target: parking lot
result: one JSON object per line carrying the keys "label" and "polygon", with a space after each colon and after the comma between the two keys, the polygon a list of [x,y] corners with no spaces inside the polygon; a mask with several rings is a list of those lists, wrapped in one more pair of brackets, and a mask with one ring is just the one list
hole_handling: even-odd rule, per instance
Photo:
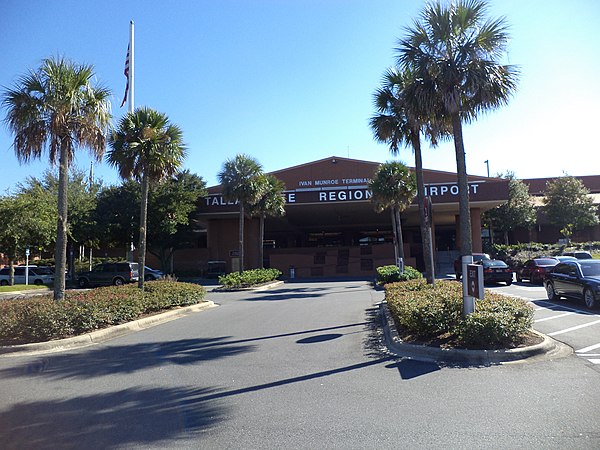
{"label": "parking lot", "polygon": [[524,282],[506,286],[494,286],[488,287],[495,291],[527,299],[535,309],[534,324],[534,329],[566,344],[573,348],[577,356],[585,359],[600,369],[600,312],[596,310],[589,310],[580,302],[573,300],[561,300],[552,302],[548,301],[544,287]]}

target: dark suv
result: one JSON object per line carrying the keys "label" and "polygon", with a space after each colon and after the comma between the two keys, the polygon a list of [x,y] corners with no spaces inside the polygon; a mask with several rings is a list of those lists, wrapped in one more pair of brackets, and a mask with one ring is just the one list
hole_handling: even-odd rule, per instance
{"label": "dark suv", "polygon": [[137,282],[139,277],[138,267],[138,263],[130,262],[118,262],[116,263],[105,263],[95,266],[92,271],[82,272],[77,275],[77,280],[78,286],[84,288],[93,285],[121,285],[132,282]]}

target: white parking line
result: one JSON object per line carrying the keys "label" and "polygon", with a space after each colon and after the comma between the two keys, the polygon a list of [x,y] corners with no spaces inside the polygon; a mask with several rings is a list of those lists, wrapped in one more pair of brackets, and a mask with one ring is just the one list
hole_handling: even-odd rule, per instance
{"label": "white parking line", "polygon": [[588,360],[594,364],[600,364],[600,359],[590,359]]}
{"label": "white parking line", "polygon": [[[571,311],[585,315],[589,315],[595,317],[600,317],[600,315],[581,309],[571,307],[564,305],[554,303],[547,301],[535,301],[539,304],[542,304],[540,303],[551,305],[549,306],[560,308],[560,310]],[[552,308],[546,308],[549,309],[554,309]]]}
{"label": "white parking line", "polygon": [[600,320],[596,320],[598,321],[595,321],[580,325],[569,328],[551,333],[548,333],[548,336],[554,336],[566,333],[573,331],[590,326],[600,323]]}
{"label": "white parking line", "polygon": [[576,349],[576,353],[586,353],[597,348],[600,348],[600,343],[599,343],[577,350]]}
{"label": "white parking line", "polygon": [[537,323],[546,321],[554,319],[559,318],[566,316],[576,314],[573,312],[567,312],[565,313],[553,316],[540,319],[534,321],[534,323]]}

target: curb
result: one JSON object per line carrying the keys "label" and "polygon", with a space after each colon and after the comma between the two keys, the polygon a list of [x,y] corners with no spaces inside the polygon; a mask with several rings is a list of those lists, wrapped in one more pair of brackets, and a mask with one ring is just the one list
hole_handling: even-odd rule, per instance
{"label": "curb", "polygon": [[266,290],[273,288],[278,287],[284,284],[284,281],[279,280],[255,287],[239,288],[224,289],[216,288],[211,291],[216,293],[221,292],[223,293],[230,292],[257,291],[261,291]]}
{"label": "curb", "polygon": [[394,322],[386,302],[382,301],[379,305],[384,330],[385,342],[390,352],[398,356],[426,362],[459,363],[473,365],[489,366],[494,364],[526,362],[526,360],[553,359],[569,356],[574,352],[570,347],[534,330],[530,330],[544,339],[541,343],[527,347],[511,349],[487,350],[448,349],[423,345],[403,343],[399,336]]}
{"label": "curb", "polygon": [[218,306],[213,301],[205,301],[201,303],[168,311],[126,323],[98,330],[78,336],[44,342],[0,347],[0,358],[18,356],[28,356],[41,354],[58,352],[66,350],[80,348],[100,343],[122,336],[186,316],[190,314]]}

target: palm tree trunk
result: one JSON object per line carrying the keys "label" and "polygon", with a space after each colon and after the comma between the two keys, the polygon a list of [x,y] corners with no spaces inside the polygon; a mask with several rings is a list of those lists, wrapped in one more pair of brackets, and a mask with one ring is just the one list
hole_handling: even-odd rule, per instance
{"label": "palm tree trunk", "polygon": [[240,201],[240,207],[239,230],[239,257],[240,259],[239,272],[242,273],[244,269],[244,216],[245,214],[244,209],[244,205],[242,201]]}
{"label": "palm tree trunk", "polygon": [[144,172],[142,180],[142,189],[141,198],[139,240],[138,269],[139,273],[138,286],[142,291],[144,288],[144,272],[146,248],[146,239],[147,217],[148,194],[149,190],[149,180],[148,175]]}
{"label": "palm tree trunk", "polygon": [[[433,262],[433,249],[431,229],[430,225],[426,218],[425,211],[425,190],[423,172],[422,157],[419,134],[412,139],[412,143],[415,154],[415,167],[417,186],[417,199],[419,206],[419,210],[424,261],[425,265],[426,279],[428,284],[434,284],[434,280],[435,276]],[[428,214],[432,214],[431,210]]]}
{"label": "palm tree trunk", "polygon": [[58,301],[63,300],[65,296],[65,283],[67,235],[67,223],[68,207],[67,200],[68,178],[68,147],[66,143],[62,143],[60,151],[58,188],[58,210],[57,235],[55,253],[54,301]]}
{"label": "palm tree trunk", "polygon": [[462,125],[459,113],[452,114],[453,139],[454,139],[457,166],[457,172],[459,192],[460,238],[461,243],[460,247],[461,255],[463,256],[472,254],[472,242],[469,197],[469,189],[466,168],[466,162],[462,131]]}
{"label": "palm tree trunk", "polygon": [[395,213],[394,208],[390,208],[392,223],[393,236],[394,256],[395,254],[394,265],[396,265],[397,264],[399,255],[397,230],[396,221],[396,217]]}
{"label": "palm tree trunk", "polygon": [[263,264],[264,256],[264,233],[265,219],[265,215],[261,213],[259,227],[260,229],[259,234],[260,232],[259,246],[259,268],[262,269],[264,268],[264,262]]}
{"label": "palm tree trunk", "polygon": [[403,263],[404,261],[404,255],[403,240],[402,229],[400,212],[399,208],[395,207],[394,211],[396,218],[397,229],[399,252],[398,251],[399,257],[402,258]]}

